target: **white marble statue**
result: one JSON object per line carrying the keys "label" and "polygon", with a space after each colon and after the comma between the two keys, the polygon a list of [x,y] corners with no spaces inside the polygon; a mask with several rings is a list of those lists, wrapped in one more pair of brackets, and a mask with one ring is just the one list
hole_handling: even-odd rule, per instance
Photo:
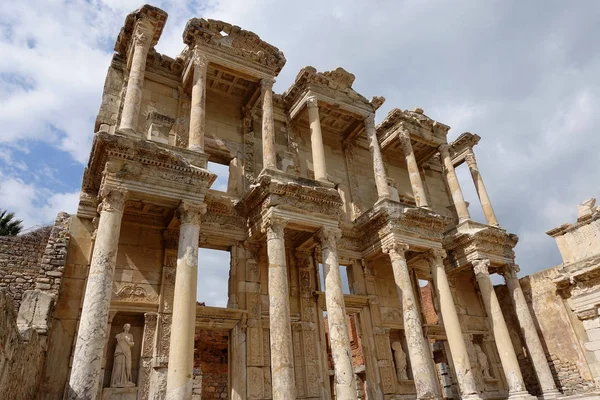
{"label": "white marble statue", "polygon": [[408,380],[407,369],[407,357],[402,348],[401,343],[396,341],[392,345],[393,350],[397,376],[398,381]]}
{"label": "white marble statue", "polygon": [[118,388],[123,387],[132,387],[136,385],[132,381],[131,368],[132,370],[132,362],[131,349],[134,345],[133,335],[129,333],[130,329],[130,324],[125,324],[123,327],[123,332],[116,335],[117,344],[115,349],[112,373],[110,386]]}
{"label": "white marble statue", "polygon": [[482,373],[485,378],[493,378],[490,374],[489,364],[487,356],[483,351],[479,344],[475,343],[474,345],[476,350],[477,356],[477,360],[480,367]]}

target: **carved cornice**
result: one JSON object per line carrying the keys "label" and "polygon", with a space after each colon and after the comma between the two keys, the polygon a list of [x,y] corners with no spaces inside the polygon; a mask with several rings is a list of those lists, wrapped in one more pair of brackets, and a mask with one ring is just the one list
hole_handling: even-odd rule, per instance
{"label": "carved cornice", "polygon": [[168,198],[168,193],[172,192],[173,198],[184,199],[189,195],[194,199],[200,199],[217,176],[206,169],[207,156],[205,155],[145,140],[138,140],[127,137],[100,132],[95,135],[88,164],[84,172],[82,191],[88,194],[99,193],[102,187],[110,188],[116,187],[131,191],[137,191],[163,195]]}
{"label": "carved cornice", "polygon": [[411,131],[410,127],[417,128],[421,128],[427,131],[430,131],[441,138],[445,138],[450,127],[444,124],[434,120],[424,114],[422,109],[418,108],[411,110],[405,110],[403,111],[395,107],[394,109],[390,110],[385,118],[377,127],[378,137],[383,138],[390,132],[396,131],[400,126],[406,126]]}
{"label": "carved cornice", "polygon": [[340,67],[332,71],[318,72],[313,66],[306,66],[300,70],[293,84],[283,95],[284,100],[289,107],[308,90],[315,90],[320,93],[329,97],[334,100],[354,105],[373,112],[376,110],[370,102],[352,88],[355,76],[347,71]]}
{"label": "carved cornice", "polygon": [[166,12],[156,7],[148,5],[145,5],[131,13],[126,17],[125,22],[117,38],[114,49],[116,52],[122,56],[126,56],[129,47],[133,38],[137,24],[141,21],[148,21],[154,28],[153,36],[147,38],[150,46],[156,45],[162,33],[163,28],[168,16]]}
{"label": "carved cornice", "polygon": [[285,55],[277,48],[260,39],[255,33],[241,29],[240,27],[216,20],[192,18],[187,23],[183,33],[183,41],[190,47],[200,46],[208,51],[219,55],[225,58],[243,60],[256,69],[266,72],[270,75],[276,76],[286,63]]}
{"label": "carved cornice", "polygon": [[464,132],[456,139],[451,143],[448,146],[449,155],[451,159],[454,166],[457,166],[462,163],[466,159],[468,155],[472,155],[474,161],[474,154],[472,150],[474,146],[478,144],[481,138],[476,134],[468,132]]}
{"label": "carved cornice", "polygon": [[241,213],[250,217],[260,214],[261,209],[266,209],[272,206],[280,206],[303,213],[312,213],[335,219],[341,215],[341,207],[343,203],[337,190],[330,186],[311,179],[301,178],[278,171],[270,170],[260,176],[257,183],[248,191],[237,205]]}

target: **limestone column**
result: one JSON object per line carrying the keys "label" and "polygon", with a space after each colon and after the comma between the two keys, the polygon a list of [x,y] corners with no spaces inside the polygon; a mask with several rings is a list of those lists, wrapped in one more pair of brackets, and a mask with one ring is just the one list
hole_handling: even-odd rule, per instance
{"label": "limestone column", "polygon": [[124,98],[120,124],[118,131],[128,135],[141,137],[141,133],[138,132],[138,122],[140,111],[144,81],[145,69],[147,56],[150,49],[155,30],[154,26],[150,21],[144,20],[140,20],[137,24],[132,39],[134,43],[133,46],[131,63],[126,91],[125,98]]}
{"label": "limestone column", "polygon": [[290,312],[290,305],[284,234],[285,221],[271,216],[267,223],[267,250],[269,263],[268,276],[270,339],[272,390],[273,400],[296,400],[296,390]]}
{"label": "limestone column", "polygon": [[206,81],[208,61],[205,55],[201,53],[196,49],[191,58],[191,62],[193,66],[193,81],[191,101],[189,136],[188,148],[195,151],[204,152],[205,123]]}
{"label": "limestone column", "polygon": [[498,300],[491,281],[488,269],[490,261],[486,259],[473,261],[474,271],[478,284],[495,341],[506,380],[508,385],[509,395],[509,399],[535,398],[528,394],[524,382],[506,323],[503,316]]}
{"label": "limestone column", "polygon": [[322,228],[318,234],[321,245],[325,287],[325,297],[330,344],[334,368],[335,388],[336,398],[342,400],[357,400],[355,377],[352,363],[350,341],[343,293],[337,251],[337,240],[341,237],[341,233],[338,229]]}
{"label": "limestone column", "polygon": [[86,287],[73,358],[72,367],[68,390],[67,398],[71,400],[88,399],[94,400],[97,394],[101,376],[104,348],[108,335],[108,321],[114,271],[116,263],[121,224],[126,197],[126,192],[119,190],[111,190],[106,193],[100,206],[100,216],[96,236]]}
{"label": "limestone column", "polygon": [[276,148],[274,126],[273,106],[272,97],[272,88],[275,82],[275,80],[271,78],[263,78],[260,83],[263,98],[262,113],[262,135],[263,157],[263,169],[270,169],[277,170],[276,153]]}
{"label": "limestone column", "polygon": [[200,217],[206,210],[206,205],[182,202],[177,211],[180,222],[180,226],[176,272],[170,340],[166,395],[166,400],[187,400],[191,399],[192,389],[195,323],[196,317],[196,298],[198,267],[198,254],[200,223]]}
{"label": "limestone column", "polygon": [[423,183],[421,177],[408,132],[404,131],[399,134],[399,136],[405,157],[411,185],[415,199],[416,205],[419,207],[428,207],[428,204]]}
{"label": "limestone column", "polygon": [[464,221],[470,219],[470,215],[452,162],[449,153],[449,146],[446,144],[441,144],[439,148],[440,153],[445,172],[446,172],[446,178],[459,219],[459,223]]}
{"label": "limestone column", "polygon": [[478,195],[486,220],[489,225],[495,226],[499,226],[496,216],[493,209],[485,186],[482,177],[481,177],[473,151],[470,149],[466,155],[465,159],[467,163],[477,191]]}
{"label": "limestone column", "polygon": [[536,328],[526,301],[517,275],[519,268],[516,264],[508,265],[503,273],[507,286],[513,300],[520,326],[522,335],[524,339],[528,350],[528,354],[531,359],[543,394],[543,399],[554,399],[561,395],[556,386],[546,358],[545,353]]}
{"label": "limestone column", "polygon": [[437,378],[437,373],[433,370],[432,355],[428,344],[424,336],[420,314],[407,264],[404,253],[408,248],[407,244],[394,243],[384,247],[383,251],[388,254],[391,260],[394,277],[399,298],[402,307],[403,321],[412,373],[417,392],[417,399],[441,399]]}
{"label": "limestone column", "polygon": [[364,122],[370,150],[373,161],[374,173],[378,196],[379,199],[390,198],[390,189],[387,182],[387,178],[380,148],[376,133],[374,119],[374,115],[371,115],[366,118]]}
{"label": "limestone column", "polygon": [[311,137],[311,146],[315,179],[319,181],[327,181],[327,177],[325,157],[321,128],[318,106],[318,99],[314,96],[307,97],[307,106]]}
{"label": "limestone column", "polygon": [[440,251],[432,254],[428,257],[431,267],[434,285],[440,308],[441,317],[449,345],[457,381],[458,382],[462,399],[481,399],[470,362],[454,301],[443,262],[446,252]]}

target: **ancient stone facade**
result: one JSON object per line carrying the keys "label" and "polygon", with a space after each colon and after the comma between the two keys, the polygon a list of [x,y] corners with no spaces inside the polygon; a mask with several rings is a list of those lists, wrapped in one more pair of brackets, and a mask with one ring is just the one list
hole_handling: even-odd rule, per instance
{"label": "ancient stone facade", "polygon": [[[574,223],[567,223],[546,233],[555,238],[563,260],[561,265],[538,272],[521,279],[521,285],[526,301],[534,320],[534,328],[542,342],[544,354],[550,365],[554,380],[561,391],[568,395],[582,393],[597,393],[600,380],[600,320],[599,316],[600,298],[600,283],[598,279],[600,268],[600,208],[595,205],[595,199],[591,199],[579,205],[578,220]],[[506,287],[497,287],[498,296],[503,300],[503,309],[508,317],[513,345],[519,352],[519,356],[525,376],[529,377],[527,384],[534,393],[538,391],[535,379],[535,369],[531,362],[532,358],[523,345],[524,332],[516,322],[516,318],[507,298],[509,295]]]}
{"label": "ancient stone facade", "polygon": [[[341,68],[323,73],[305,66],[285,93],[273,93],[274,80],[286,62],[283,53],[251,32],[224,22],[192,18],[183,31],[184,52],[173,58],[155,50],[168,14],[147,4],[127,16],[118,38],[106,81],[89,161],[85,170],[77,214],[69,217],[66,252],[46,249],[40,265],[59,265],[60,280],[47,283],[57,292],[38,397],[42,399],[124,399],[341,400],[533,398],[528,389],[549,399],[560,395],[556,385],[561,380],[548,363],[517,275],[513,249],[519,238],[500,227],[473,153],[480,136],[467,132],[448,144],[449,126],[428,117],[422,109],[393,110],[376,125],[374,115],[386,99],[375,96],[370,101],[352,88],[355,76]],[[197,283],[204,266],[199,247],[230,252],[227,308],[211,307],[196,302]],[[512,328],[489,277],[496,272],[505,275],[512,310],[520,327],[537,383],[529,387],[511,333]],[[116,337],[125,325],[132,336],[130,362],[132,387],[111,386]],[[454,169],[464,163],[469,168],[487,223],[473,222]],[[226,191],[212,189],[217,176],[207,168],[210,162],[229,166]],[[555,369],[559,360],[571,369],[572,359],[549,359]],[[342,273],[346,273],[349,289],[344,291]]]}

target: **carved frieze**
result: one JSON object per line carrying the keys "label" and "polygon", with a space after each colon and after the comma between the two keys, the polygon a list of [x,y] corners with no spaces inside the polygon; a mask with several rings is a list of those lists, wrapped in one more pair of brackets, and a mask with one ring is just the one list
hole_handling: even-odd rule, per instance
{"label": "carved frieze", "polygon": [[148,288],[141,285],[135,284],[127,284],[118,288],[113,294],[113,299],[120,302],[139,303],[156,303],[158,299],[158,294],[154,291],[149,291]]}

